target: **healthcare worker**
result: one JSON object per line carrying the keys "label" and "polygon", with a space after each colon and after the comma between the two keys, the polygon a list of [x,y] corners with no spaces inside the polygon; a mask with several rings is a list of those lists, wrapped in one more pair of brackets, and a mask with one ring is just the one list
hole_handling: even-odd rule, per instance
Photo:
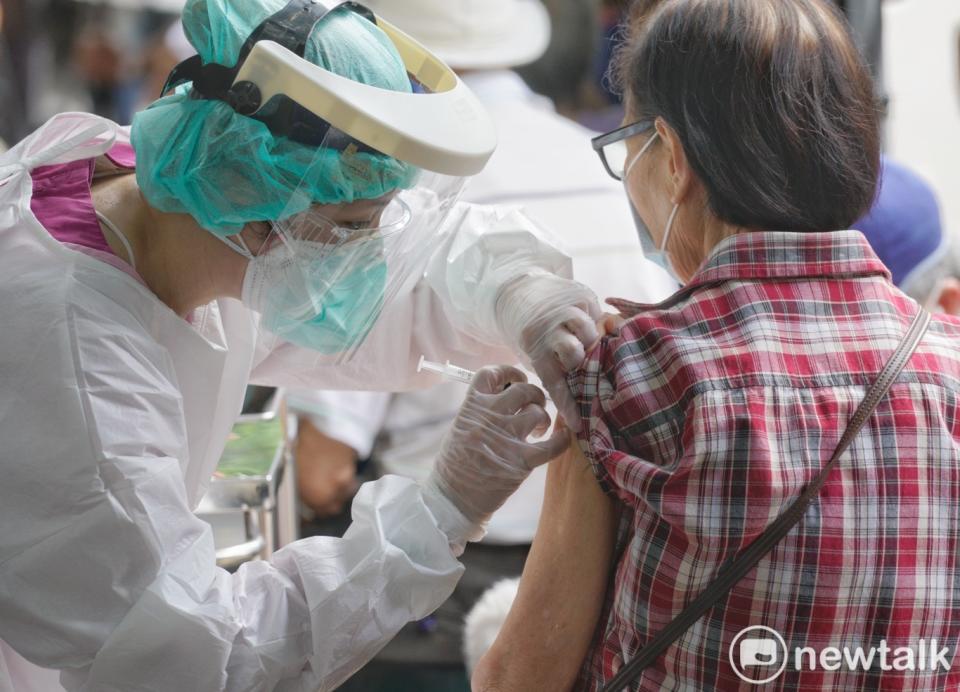
{"label": "healthcare worker", "polygon": [[444,64],[403,34],[354,3],[269,0],[190,0],[184,10],[183,24],[200,57],[177,66],[164,97],[136,117],[130,135],[112,123],[84,113],[59,115],[0,158],[0,679],[0,690],[308,690],[333,688],[376,652],[406,621],[427,615],[449,595],[463,569],[454,557],[529,472],[567,444],[562,435],[527,443],[529,434],[547,423],[542,394],[510,367],[481,369],[426,483],[388,477],[363,487],[354,504],[354,522],[344,539],[304,539],[231,575],[216,568],[210,528],[193,515],[236,416],[248,381],[282,385],[404,388],[419,385],[414,366],[420,354],[476,367],[522,348],[563,406],[563,370],[579,363],[599,313],[592,293],[557,274],[570,266],[524,217],[455,204],[464,177],[480,169],[493,148],[492,128],[474,98]]}

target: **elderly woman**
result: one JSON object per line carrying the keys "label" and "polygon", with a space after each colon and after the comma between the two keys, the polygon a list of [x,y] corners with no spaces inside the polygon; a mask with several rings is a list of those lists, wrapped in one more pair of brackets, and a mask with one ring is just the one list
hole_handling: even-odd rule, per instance
{"label": "elderly woman", "polygon": [[[632,660],[811,484],[834,454],[855,410],[917,317],[920,307],[897,288],[853,223],[870,206],[877,185],[879,158],[878,115],[870,79],[835,8],[821,0],[665,0],[643,4],[620,63],[628,110],[625,127],[595,140],[609,173],[623,179],[645,246],[681,279],[683,289],[658,306],[615,302],[625,320],[617,334],[605,336],[570,381],[581,406],[580,448],[551,464],[544,515],[514,606],[498,639],[473,674],[474,690],[599,690]],[[770,677],[770,690],[958,689],[960,672],[948,670],[960,630],[960,417],[960,321],[940,315],[933,320],[914,354],[791,530],[626,685],[639,690],[732,690]],[[828,650],[863,647],[864,658],[850,665]],[[784,639],[755,631],[736,636],[751,625],[769,627]]]}

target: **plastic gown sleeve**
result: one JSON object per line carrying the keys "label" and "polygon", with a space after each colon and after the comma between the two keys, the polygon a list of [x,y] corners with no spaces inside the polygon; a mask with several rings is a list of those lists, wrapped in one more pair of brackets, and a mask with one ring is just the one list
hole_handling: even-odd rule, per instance
{"label": "plastic gown sleeve", "polygon": [[450,595],[462,571],[438,525],[452,520],[411,481],[393,476],[363,486],[353,504],[354,521],[343,539],[313,537],[290,544],[269,560],[245,564],[234,575],[216,567],[212,531],[188,506],[181,467],[187,460],[182,400],[164,350],[153,340],[138,317],[78,282],[71,283],[69,310],[55,300],[64,287],[37,281],[0,307],[0,370],[15,397],[0,404],[0,527],[0,638],[34,664],[63,671],[61,678],[67,690],[107,692],[190,690],[218,691],[330,690],[361,666],[407,622],[428,615]]}
{"label": "plastic gown sleeve", "polygon": [[258,351],[252,374],[253,382],[296,388],[406,390],[438,382],[434,375],[416,373],[416,364],[421,354],[434,361],[450,361],[473,370],[487,364],[518,362],[522,357],[502,343],[495,313],[500,288],[520,276],[545,272],[566,277],[572,276],[572,260],[558,248],[558,241],[515,208],[500,208],[457,203],[445,221],[434,252],[429,257],[421,275],[412,277],[385,309],[350,362],[340,364],[287,343],[269,352]]}

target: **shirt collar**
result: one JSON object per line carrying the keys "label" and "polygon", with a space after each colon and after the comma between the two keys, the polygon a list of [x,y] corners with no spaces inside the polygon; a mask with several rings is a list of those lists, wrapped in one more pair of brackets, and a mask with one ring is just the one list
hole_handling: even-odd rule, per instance
{"label": "shirt collar", "polygon": [[825,232],[748,232],[728,237],[719,242],[692,278],[688,286],[730,280],[794,279],[798,278],[831,277],[837,278],[858,276],[881,275],[890,280],[890,272],[878,258],[861,232],[855,230]]}
{"label": "shirt collar", "polygon": [[[788,280],[806,278],[847,278],[876,275],[891,280],[890,272],[878,258],[862,233],[855,230],[801,233],[762,231],[743,233],[725,238],[717,244],[690,281],[676,293],[657,307],[665,307],[689,295],[700,287],[725,281],[774,280]],[[625,318],[654,306],[613,298],[607,302],[619,310]]]}

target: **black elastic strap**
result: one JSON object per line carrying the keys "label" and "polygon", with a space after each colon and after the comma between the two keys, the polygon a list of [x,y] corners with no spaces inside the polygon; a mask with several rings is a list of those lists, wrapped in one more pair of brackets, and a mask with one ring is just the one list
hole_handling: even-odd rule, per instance
{"label": "black elastic strap", "polygon": [[702,593],[641,649],[636,657],[625,664],[603,688],[603,692],[618,692],[631,683],[671,645],[720,600],[797,524],[814,498],[818,496],[828,476],[912,356],[929,324],[931,317],[927,311],[921,308],[907,333],[876,379],[853,415],[830,460],[794,502],[752,543],[731,561],[720,568],[717,576]]}
{"label": "black elastic strap", "polygon": [[161,90],[161,97],[166,95],[169,91],[183,83],[195,81],[198,74],[203,65],[201,57],[198,53],[178,63],[169,74],[165,83]]}
{"label": "black elastic strap", "polygon": [[333,11],[342,6],[376,24],[375,14],[361,4],[347,0],[290,0],[283,8],[260,23],[246,40],[241,48],[235,65],[230,67],[217,63],[204,64],[199,54],[185,60],[172,70],[160,95],[165,95],[173,88],[187,82],[192,83],[191,97],[223,101],[239,114],[249,116],[264,123],[275,136],[284,137],[308,146],[323,146],[341,150],[352,144],[363,153],[380,153],[361,142],[343,136],[338,138],[325,120],[286,96],[271,99],[268,109],[264,107],[259,88],[251,82],[234,83],[241,66],[258,41],[267,40],[275,42],[301,57],[305,57],[307,42],[317,24]]}
{"label": "black elastic strap", "polygon": [[234,65],[230,67],[217,63],[203,63],[199,55],[193,56],[177,65],[170,73],[160,95],[164,95],[171,89],[185,82],[192,82],[194,90],[203,98],[230,101],[228,95],[241,66],[255,44],[262,40],[270,40],[286,48],[300,57],[304,57],[308,40],[316,25],[330,13],[339,7],[344,6],[376,24],[375,15],[363,5],[347,0],[290,0],[285,6],[259,24],[243,44]]}
{"label": "black elastic strap", "polygon": [[238,70],[256,43],[261,40],[270,40],[286,48],[300,57],[304,57],[308,40],[316,24],[344,2],[316,2],[312,0],[291,0],[283,8],[263,21],[251,34],[242,46],[234,70]]}

